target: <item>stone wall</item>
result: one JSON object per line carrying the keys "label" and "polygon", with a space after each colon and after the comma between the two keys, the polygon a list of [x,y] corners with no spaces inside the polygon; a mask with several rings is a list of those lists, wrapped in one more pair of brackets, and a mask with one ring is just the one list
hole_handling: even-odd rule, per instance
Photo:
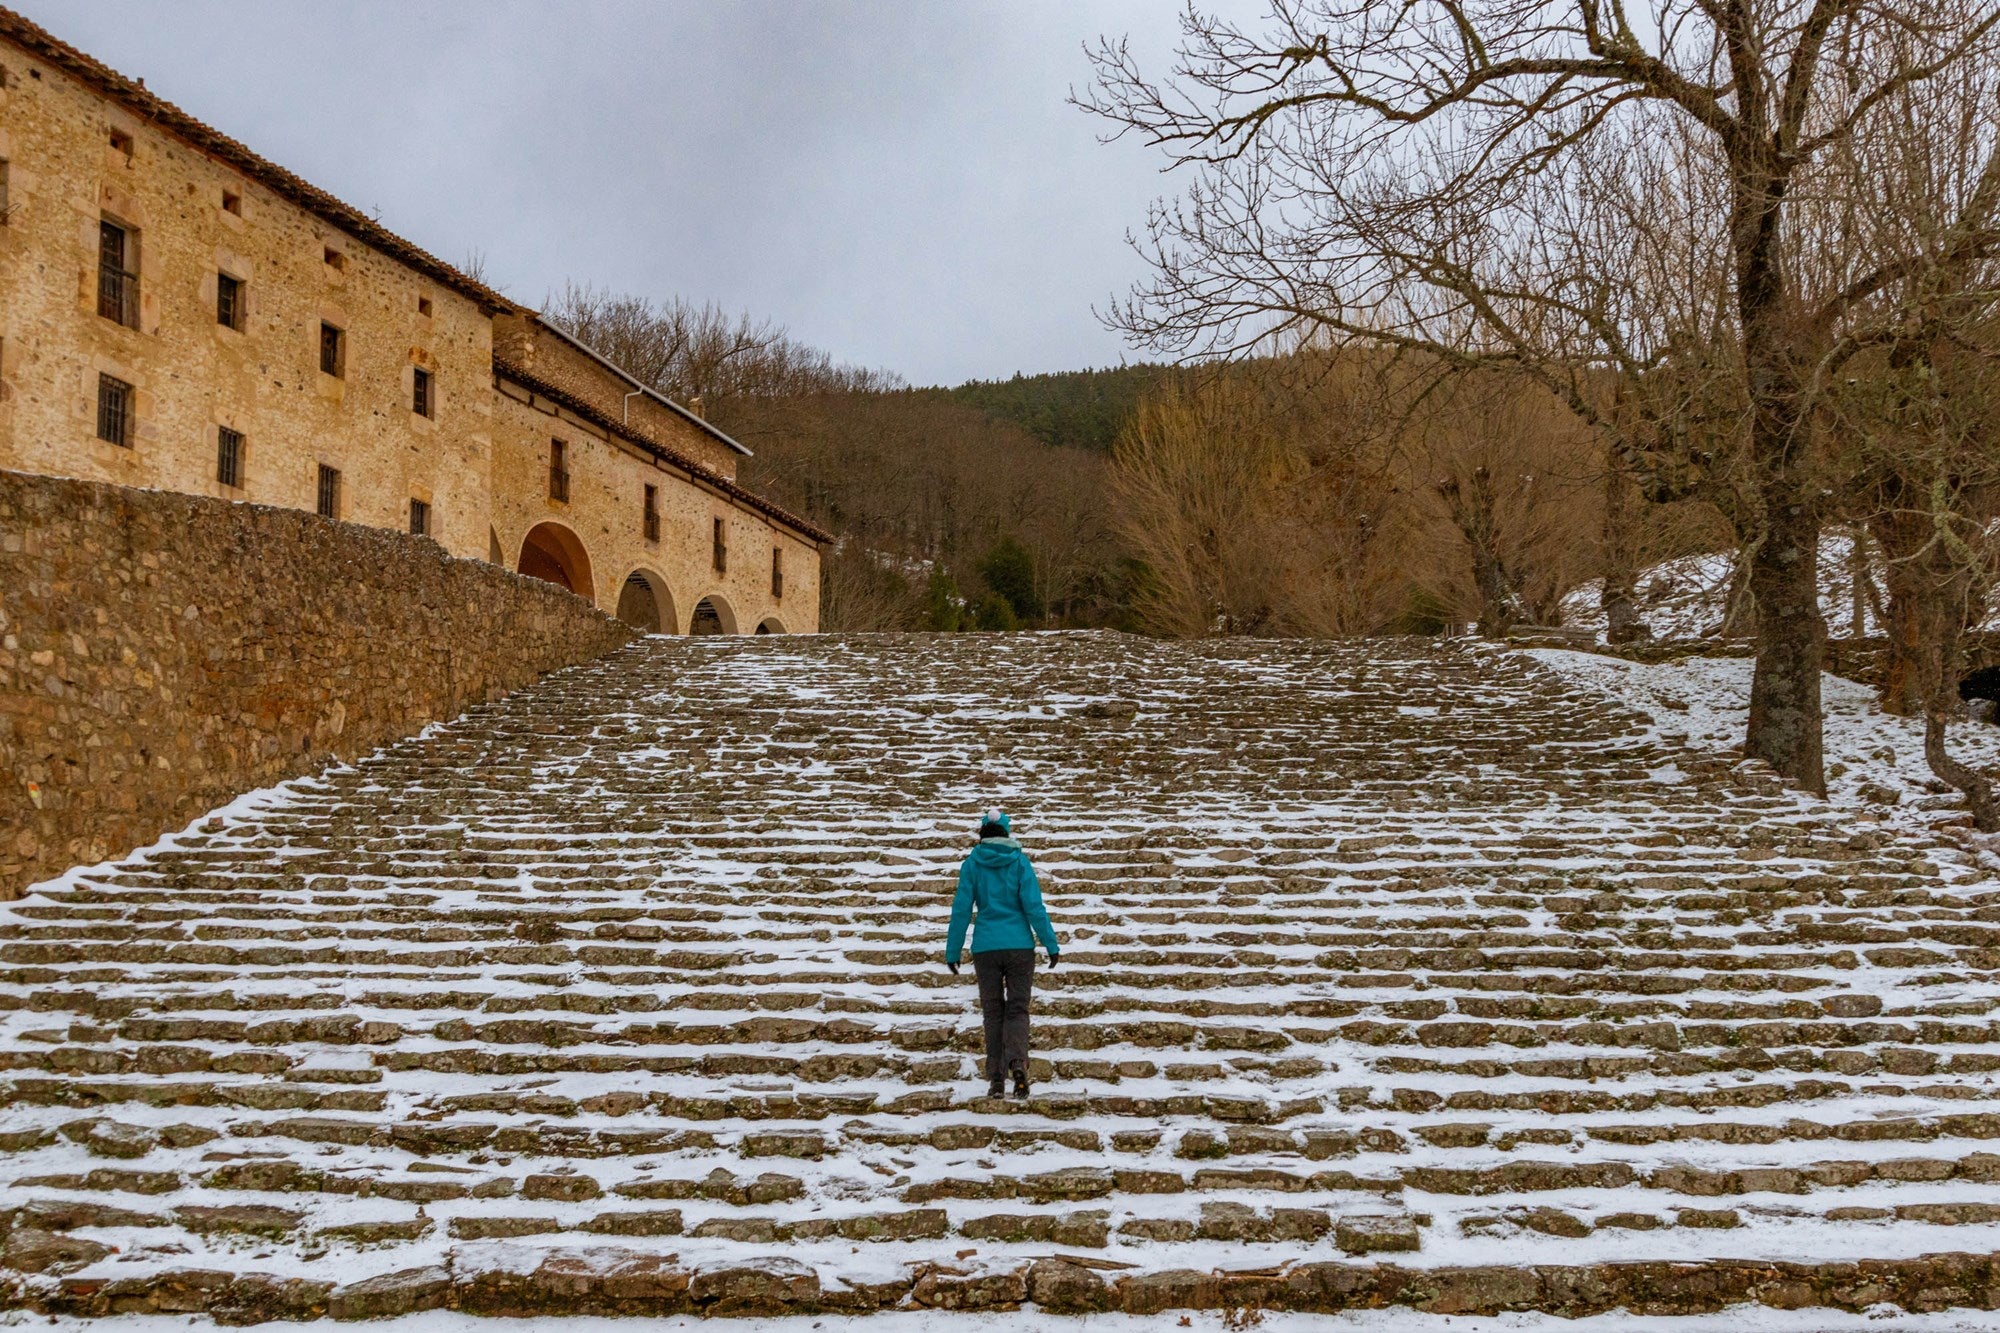
{"label": "stone wall", "polygon": [[[8,214],[0,230],[0,467],[314,510],[321,465],[337,470],[339,518],[407,531],[412,499],[428,504],[432,533],[456,555],[484,556],[488,548],[492,324],[481,300],[355,235],[60,68],[0,39],[0,158],[8,162]],[[136,317],[131,326],[100,314],[100,227],[109,221],[126,229],[137,279]],[[98,437],[98,391],[105,375],[133,387],[133,417],[122,445]],[[225,426],[243,436],[238,485],[224,485],[218,475],[218,433]],[[224,275],[242,284],[236,326],[219,321],[218,285]],[[320,369],[321,324],[342,331],[337,375]],[[431,415],[414,412],[414,375],[420,367],[431,374]]]}
{"label": "stone wall", "polygon": [[[626,581],[637,575],[651,589],[661,629],[673,633],[689,631],[698,603],[706,598],[719,612],[724,633],[755,633],[760,626],[791,633],[816,632],[819,618],[818,547],[805,535],[766,516],[723,487],[694,483],[607,425],[617,417],[589,419],[522,382],[522,373],[501,368],[492,425],[494,469],[492,525],[500,559],[520,568],[524,541],[542,524],[560,528],[580,549],[571,587],[588,584],[599,608],[617,610]],[[554,498],[549,484],[551,439],[565,443],[568,479],[565,498]],[[658,534],[649,538],[643,524],[645,487],[657,488]],[[722,571],[713,566],[713,524],[723,523],[727,553]],[[540,368],[578,359],[557,343],[537,360]],[[782,590],[773,587],[773,550],[782,552]]]}
{"label": "stone wall", "polygon": [[497,360],[523,371],[615,421],[629,425],[638,435],[655,441],[725,479],[736,479],[738,454],[711,433],[662,405],[649,395],[632,395],[632,386],[558,337],[540,317],[528,312],[497,315],[492,324],[492,353]]}
{"label": "stone wall", "polygon": [[[0,216],[0,468],[316,511],[324,491],[333,517],[401,532],[420,521],[450,553],[548,574],[547,562],[522,563],[530,535],[581,547],[570,587],[608,612],[619,609],[631,585],[634,622],[684,632],[706,596],[726,631],[815,631],[820,547],[829,537],[734,485],[738,450],[698,417],[644,393],[515,304],[0,7],[0,161],[8,205]],[[556,437],[573,449],[571,499],[551,497],[549,449]],[[496,377],[496,341],[505,361],[569,403],[562,409]],[[658,488],[659,534],[643,531],[645,486]],[[720,521],[730,555],[716,571],[711,535]],[[100,389],[124,403],[129,411],[100,413]],[[225,437],[236,465],[221,465]]]}
{"label": "stone wall", "polygon": [[628,629],[553,585],[449,555],[434,542],[283,509],[0,471],[0,899],[76,864],[92,863],[141,845],[242,793],[364,753],[559,668],[596,657],[628,640]]}

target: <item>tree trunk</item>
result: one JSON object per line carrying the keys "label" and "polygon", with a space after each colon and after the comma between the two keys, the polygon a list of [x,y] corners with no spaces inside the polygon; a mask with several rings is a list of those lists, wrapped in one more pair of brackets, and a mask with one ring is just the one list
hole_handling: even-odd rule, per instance
{"label": "tree trunk", "polygon": [[1753,674],[1745,751],[1816,794],[1824,794],[1821,688],[1825,630],[1817,600],[1817,518],[1805,496],[1780,494],[1767,501],[1764,539],[1753,555],[1750,576],[1758,611],[1757,658]]}
{"label": "tree trunk", "polygon": [[1473,469],[1470,487],[1462,486],[1455,477],[1439,482],[1435,488],[1445,502],[1454,523],[1471,551],[1473,580],[1480,604],[1477,632],[1483,637],[1504,638],[1518,618],[1519,593],[1498,549],[1498,526],[1489,470],[1482,466]]}
{"label": "tree trunk", "polygon": [[1960,791],[1965,796],[1976,830],[1989,833],[2000,831],[2000,804],[1996,800],[1992,784],[1984,774],[1952,757],[1945,747],[1946,721],[1955,696],[1942,707],[1932,706],[1925,711],[1925,756],[1928,767],[1935,776]]}
{"label": "tree trunk", "polygon": [[1739,550],[1734,559],[1729,583],[1725,594],[1723,619],[1710,633],[1717,638],[1728,639],[1755,633],[1757,621],[1755,601],[1750,579],[1750,557],[1747,550]]}
{"label": "tree trunk", "polygon": [[1613,645],[1649,640],[1652,633],[1639,614],[1636,595],[1637,558],[1631,506],[1634,498],[1631,480],[1613,455],[1609,459],[1605,479],[1603,536],[1604,548],[1604,571],[1599,602],[1607,623],[1607,641]]}
{"label": "tree trunk", "polygon": [[1850,525],[1849,573],[1850,585],[1850,637],[1857,640],[1867,637],[1867,602],[1865,593],[1869,580],[1866,525],[1862,522],[1855,522]]}
{"label": "tree trunk", "polygon": [[1951,756],[1946,747],[1947,720],[1958,711],[1966,604],[1972,579],[1968,571],[1934,571],[1919,619],[1925,632],[1922,666],[1925,729],[1924,758],[1933,775],[1963,793],[1976,828],[1982,832],[2000,832],[2000,810],[1991,781],[1983,773]]}
{"label": "tree trunk", "polygon": [[1888,596],[1884,626],[1887,642],[1878,701],[1884,712],[1900,716],[1917,716],[1926,710],[1925,670],[1926,618],[1923,613],[1927,595],[1919,565],[1928,534],[1922,515],[1896,506],[1892,500],[1869,520],[1884,558]]}
{"label": "tree trunk", "polygon": [[1735,197],[1731,220],[1749,414],[1749,450],[1757,477],[1762,521],[1761,538],[1753,550],[1749,582],[1757,603],[1758,635],[1744,754],[1768,762],[1777,772],[1817,794],[1825,794],[1821,694],[1825,628],[1818,604],[1818,546],[1820,518],[1811,467],[1811,425],[1802,415],[1803,318],[1793,304],[1783,266],[1779,223],[1787,184],[1783,169],[1762,144],[1733,161]]}

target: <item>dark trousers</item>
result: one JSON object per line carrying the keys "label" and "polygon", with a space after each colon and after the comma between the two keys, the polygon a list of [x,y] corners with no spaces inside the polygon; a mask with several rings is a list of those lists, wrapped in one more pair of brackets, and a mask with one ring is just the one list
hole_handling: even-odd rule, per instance
{"label": "dark trousers", "polygon": [[971,955],[978,983],[984,1026],[988,1081],[1003,1081],[1009,1070],[1026,1067],[1029,1047],[1029,1014],[1036,957],[1033,948],[989,951]]}

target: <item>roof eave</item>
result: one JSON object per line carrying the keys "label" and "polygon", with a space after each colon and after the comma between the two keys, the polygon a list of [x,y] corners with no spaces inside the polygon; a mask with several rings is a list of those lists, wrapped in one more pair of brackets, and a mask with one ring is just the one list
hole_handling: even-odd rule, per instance
{"label": "roof eave", "polygon": [[540,315],[534,314],[535,323],[611,372],[638,392],[666,408],[743,457],[753,457],[753,451],[696,413],[644,383],[609,358]]}
{"label": "roof eave", "polygon": [[375,222],[372,218],[210,126],[10,9],[0,6],[0,37],[153,124],[162,131],[260,184],[372,248],[472,300],[488,315],[520,312],[521,306]]}

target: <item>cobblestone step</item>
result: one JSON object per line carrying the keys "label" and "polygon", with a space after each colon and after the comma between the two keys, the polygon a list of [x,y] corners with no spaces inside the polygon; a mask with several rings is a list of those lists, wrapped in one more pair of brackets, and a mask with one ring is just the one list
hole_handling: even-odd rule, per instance
{"label": "cobblestone step", "polygon": [[[1155,644],[1116,635],[647,640],[371,757],[220,814],[160,847],[65,878],[0,911],[0,1305],[57,1313],[200,1310],[234,1322],[450,1308],[482,1313],[840,1312],[907,1306],[1156,1312],[1177,1308],[1698,1311],[1739,1299],[1829,1306],[1992,1304],[2000,1239],[2000,885],[1956,843],[1851,825],[1758,767],[1691,751],[1508,653],[1433,642]],[[971,813],[998,800],[1014,811],[1066,944],[1061,968],[1039,975],[1032,1098],[986,1099],[971,981],[941,969],[942,928]]]}

